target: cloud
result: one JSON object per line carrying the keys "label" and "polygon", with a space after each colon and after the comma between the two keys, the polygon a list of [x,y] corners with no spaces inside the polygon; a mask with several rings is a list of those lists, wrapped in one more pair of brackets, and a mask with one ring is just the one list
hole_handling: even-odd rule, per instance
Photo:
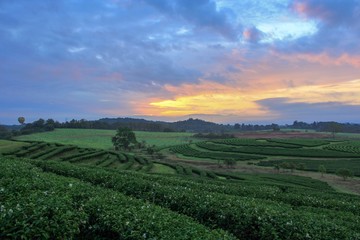
{"label": "cloud", "polygon": [[229,10],[219,10],[216,5],[216,2],[209,0],[195,0],[197,1],[189,0],[144,0],[145,2],[154,7],[166,15],[172,18],[177,17],[184,20],[189,23],[201,29],[207,29],[211,30],[220,34],[226,38],[232,40],[236,40],[240,26],[233,26],[229,18]]}
{"label": "cloud", "polygon": [[276,42],[275,47],[276,50],[287,53],[305,53],[320,54],[325,53],[333,57],[338,57],[345,53],[352,57],[360,55],[360,44],[357,40],[360,35],[360,23],[358,19],[360,18],[360,0],[354,0],[344,1],[338,0],[293,0],[290,4],[290,9],[299,16],[303,17],[308,21],[313,21],[317,25],[317,30],[314,34],[304,36],[293,41],[280,41]]}
{"label": "cloud", "polygon": [[311,19],[318,19],[324,24],[332,27],[343,26],[358,28],[360,24],[358,20],[360,16],[360,1],[356,0],[345,0],[347,1],[339,0],[296,0],[292,2],[292,7],[295,11],[304,16]]}
{"label": "cloud", "polygon": [[277,120],[279,121],[287,119],[289,120],[293,119],[307,122],[318,121],[328,121],[351,122],[356,123],[360,117],[360,105],[352,105],[346,104],[339,102],[326,102],[314,103],[298,102],[294,102],[289,98],[270,98],[257,101],[265,110],[276,113],[278,114]]}
{"label": "cloud", "polygon": [[243,36],[245,40],[252,43],[256,43],[260,41],[264,35],[264,33],[255,27],[251,27],[246,29],[243,31]]}
{"label": "cloud", "polygon": [[[344,6],[339,6],[339,1],[290,1],[290,8],[284,0],[273,1],[247,0],[240,1],[206,0],[93,0],[91,4],[83,4],[79,1],[57,1],[29,0],[0,1],[0,71],[2,111],[10,111],[24,102],[24,106],[43,113],[46,109],[73,112],[120,115],[135,114],[204,114],[208,116],[228,116],[236,114],[264,118],[272,113],[264,111],[256,100],[293,96],[293,101],[310,103],[313,99],[349,104],[358,99],[358,83],[342,88],[346,81],[358,79],[360,47],[357,17],[358,1],[344,1]],[[327,87],[325,83],[334,84],[335,88]],[[53,102],[53,106],[41,102]],[[328,90],[321,94],[321,88]]]}

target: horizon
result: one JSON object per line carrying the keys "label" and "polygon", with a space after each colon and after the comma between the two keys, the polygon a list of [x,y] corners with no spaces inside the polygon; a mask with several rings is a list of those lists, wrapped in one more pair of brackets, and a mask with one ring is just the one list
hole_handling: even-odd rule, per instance
{"label": "horizon", "polygon": [[[75,120],[80,121],[78,120],[93,121],[98,121],[102,119],[132,119],[150,121],[156,122],[159,121],[159,122],[174,123],[182,121],[194,120],[198,120],[217,124],[222,125],[233,125],[237,124],[254,125],[263,125],[263,126],[267,125],[276,124],[280,126],[281,127],[294,124],[294,122],[303,122],[307,124],[311,124],[314,122],[320,123],[321,122],[334,122],[332,121],[317,121],[305,122],[300,120],[295,120],[291,122],[236,122],[218,122],[204,119],[196,117],[197,116],[183,116],[183,119],[177,120],[169,120],[171,119],[163,120],[152,119],[150,118],[144,117],[138,116],[140,117],[132,116],[134,117],[128,116],[124,116],[126,117],[105,117],[97,119],[67,119],[63,121],[60,121],[56,119],[52,118],[38,118],[32,119],[28,121],[25,119],[25,124],[31,123],[40,119],[47,120],[47,119],[51,119],[57,122],[61,123],[70,122],[71,120]],[[18,123],[12,123],[4,124],[0,122],[0,126],[20,126],[22,125],[17,122]],[[337,123],[344,124],[360,124],[360,123],[354,122],[339,122]]]}
{"label": "horizon", "polygon": [[24,116],[27,122],[51,118],[61,122],[73,119],[95,119],[125,117],[174,122],[191,118],[197,118],[221,124],[249,123],[258,124],[290,124],[296,120],[306,122],[334,121],[342,123],[360,123],[360,33],[360,0],[339,1],[291,0],[251,1],[213,0],[139,0],[121,0],[67,1],[17,0],[19,1],[0,1],[0,63],[0,124],[17,124],[17,117]]}

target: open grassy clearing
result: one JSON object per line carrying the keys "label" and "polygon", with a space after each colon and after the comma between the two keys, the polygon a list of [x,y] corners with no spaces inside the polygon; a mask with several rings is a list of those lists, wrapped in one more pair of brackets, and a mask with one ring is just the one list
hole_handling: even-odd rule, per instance
{"label": "open grassy clearing", "polygon": [[[43,141],[47,142],[67,144],[76,145],[80,147],[87,147],[103,149],[112,149],[113,147],[111,139],[117,131],[113,130],[82,129],[55,129],[54,131],[20,136],[15,139],[22,141]],[[136,138],[140,142],[145,141],[149,145],[155,145],[158,147],[163,147],[176,145],[180,144],[189,143],[189,141],[196,142],[200,141],[199,139],[192,137],[193,133],[169,132],[155,132],[135,131]]]}

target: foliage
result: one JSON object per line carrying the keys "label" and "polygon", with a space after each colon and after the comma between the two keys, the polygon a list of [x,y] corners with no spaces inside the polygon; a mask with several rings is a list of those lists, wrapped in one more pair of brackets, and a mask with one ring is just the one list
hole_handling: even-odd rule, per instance
{"label": "foliage", "polygon": [[224,160],[224,162],[228,168],[234,168],[236,164],[236,161],[233,159],[228,159]]}
{"label": "foliage", "polygon": [[208,226],[221,228],[232,233],[236,236],[243,239],[305,239],[309,237],[316,239],[326,239],[330,236],[335,239],[355,239],[359,237],[359,204],[358,197],[320,190],[300,189],[294,189],[290,186],[276,187],[268,187],[259,185],[235,184],[214,181],[198,182],[155,176],[149,176],[141,174],[109,171],[73,166],[66,164],[50,162],[34,162],[44,170],[67,176],[75,177],[87,182],[112,189],[131,196],[149,201],[168,209],[191,217],[203,224]]}
{"label": "foliage", "polygon": [[212,230],[202,225],[190,218],[173,212],[150,203],[125,196],[120,193],[99,187],[94,186],[72,178],[64,177],[49,173],[45,173],[29,164],[19,160],[2,158],[0,162],[1,171],[0,173],[1,193],[0,239],[183,239],[196,239],[200,237],[204,239],[234,239],[231,235],[221,230]]}
{"label": "foliage", "polygon": [[270,167],[278,165],[284,162],[290,163],[301,164],[301,163],[305,165],[306,165],[306,169],[303,169],[307,171],[321,172],[319,168],[320,165],[324,165],[326,172],[331,173],[336,173],[336,171],[340,168],[345,168],[352,169],[353,172],[355,176],[360,176],[360,159],[346,159],[334,160],[336,159],[329,160],[325,159],[321,160],[317,159],[285,159],[283,160],[263,160],[257,163],[257,165],[262,166],[266,166]]}
{"label": "foliage", "polygon": [[9,139],[13,136],[12,135],[11,131],[10,131],[6,128],[5,127],[0,125],[0,139]]}
{"label": "foliage", "polygon": [[344,152],[337,152],[324,149],[312,148],[306,148],[306,151],[302,148],[290,148],[268,147],[264,147],[262,144],[250,146],[251,145],[245,146],[233,146],[218,142],[214,141],[210,141],[206,142],[202,142],[196,143],[197,147],[210,151],[214,151],[226,153],[237,153],[252,154],[272,156],[285,156],[306,157],[329,158],[358,158],[360,155],[356,154]]}
{"label": "foliage", "polygon": [[346,179],[353,176],[353,174],[349,169],[343,168],[341,168],[336,171],[336,175],[337,175],[343,178],[343,180],[347,180]]}
{"label": "foliage", "polygon": [[191,157],[202,158],[218,160],[235,159],[233,160],[240,161],[249,160],[262,159],[263,157],[256,155],[250,155],[238,153],[229,153],[213,151],[207,151],[205,150],[201,151],[192,147],[192,145],[179,145],[169,148],[175,153],[182,154],[182,155]]}
{"label": "foliage", "polygon": [[135,134],[131,129],[127,128],[121,128],[117,129],[117,132],[113,138],[112,136],[112,142],[116,150],[129,150],[130,146],[130,144],[136,144],[137,142]]}
{"label": "foliage", "polygon": [[232,134],[221,133],[221,134],[210,133],[208,134],[198,133],[193,136],[197,138],[210,139],[223,139],[234,138],[234,135]]}
{"label": "foliage", "polygon": [[40,118],[40,119],[35,121],[31,123],[26,124],[22,129],[21,127],[20,134],[22,134],[23,135],[35,133],[49,131],[53,131],[55,127],[55,121],[52,119],[45,120]]}
{"label": "foliage", "polygon": [[346,141],[344,142],[331,144],[324,147],[326,149],[334,151],[344,152],[360,154],[360,141]]}
{"label": "foliage", "polygon": [[325,172],[326,174],[326,170],[327,171],[325,166],[321,164],[320,166],[319,164],[318,170],[321,174],[322,178]]}

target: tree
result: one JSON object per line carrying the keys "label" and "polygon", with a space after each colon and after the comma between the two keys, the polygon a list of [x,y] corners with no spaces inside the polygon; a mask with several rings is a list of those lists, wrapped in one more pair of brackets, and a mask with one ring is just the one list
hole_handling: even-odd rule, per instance
{"label": "tree", "polygon": [[241,124],[237,123],[234,125],[234,129],[238,129],[236,130],[240,129],[240,125]]}
{"label": "tree", "polygon": [[271,126],[272,130],[275,131],[280,131],[280,128],[278,124],[274,124],[274,122]]}
{"label": "tree", "polygon": [[295,172],[294,171],[297,167],[297,165],[295,163],[291,162],[289,164],[288,162],[289,170],[290,168],[291,172]]}
{"label": "tree", "polygon": [[330,122],[326,125],[328,126],[326,127],[328,131],[330,131],[332,133],[332,137],[335,138],[335,134],[341,131],[342,127],[341,124],[340,124],[336,122]]}
{"label": "tree", "polygon": [[18,121],[22,126],[24,124],[25,120],[25,118],[24,117],[20,117],[19,116]]}
{"label": "tree", "polygon": [[227,166],[229,168],[234,168],[236,164],[236,160],[232,159],[227,159],[225,160],[224,161],[224,162]]}
{"label": "tree", "polygon": [[305,170],[306,166],[304,163],[300,163],[297,165],[297,169],[300,170]]}
{"label": "tree", "polygon": [[340,168],[342,169],[338,169],[336,172],[336,176],[337,174],[338,176],[343,178],[344,182],[348,177],[352,177],[353,175],[353,174],[350,170],[345,168]]}
{"label": "tree", "polygon": [[0,139],[10,139],[12,137],[12,133],[9,131],[8,130],[8,129],[3,126],[0,125]]}
{"label": "tree", "polygon": [[321,174],[321,177],[323,177],[324,173],[326,173],[327,170],[325,166],[323,165],[319,165],[318,170]]}
{"label": "tree", "polygon": [[147,147],[147,149],[146,150],[149,155],[153,155],[155,152],[154,147]]}
{"label": "tree", "polygon": [[53,119],[50,119],[46,120],[46,121],[44,129],[45,127],[45,131],[50,131],[54,130],[55,126],[55,121]]}
{"label": "tree", "polygon": [[282,162],[282,164],[281,162],[279,166],[281,169],[282,167],[285,173],[285,169],[289,169],[290,167],[289,163],[285,162]]}
{"label": "tree", "polygon": [[117,131],[116,135],[113,137],[112,138],[112,142],[116,150],[118,150],[122,149],[127,150],[130,148],[131,144],[136,144],[137,142],[135,134],[130,128],[119,128]]}

